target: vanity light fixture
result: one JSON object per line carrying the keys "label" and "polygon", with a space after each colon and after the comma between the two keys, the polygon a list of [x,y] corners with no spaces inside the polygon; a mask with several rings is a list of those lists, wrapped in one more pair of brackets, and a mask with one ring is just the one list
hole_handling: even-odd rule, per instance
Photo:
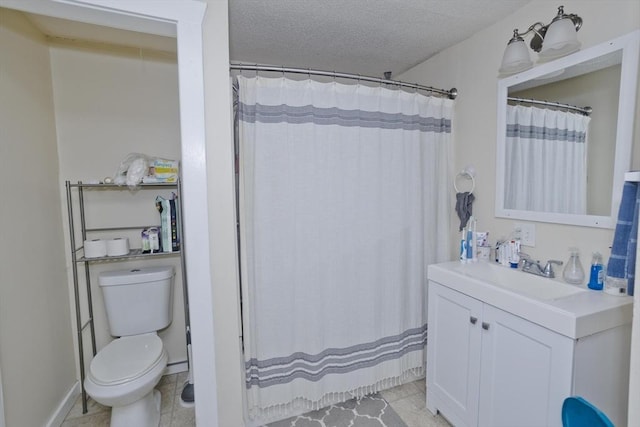
{"label": "vanity light fixture", "polygon": [[514,33],[505,50],[499,71],[500,75],[507,75],[517,73],[531,68],[533,64],[523,38],[530,33],[534,34],[530,43],[530,48],[539,53],[539,61],[545,61],[557,58],[575,52],[580,48],[581,44],[577,39],[577,31],[582,27],[582,20],[577,14],[565,14],[563,6],[559,6],[557,14],[549,24],[539,22],[533,23],[525,32],[520,33],[518,29],[514,29]]}

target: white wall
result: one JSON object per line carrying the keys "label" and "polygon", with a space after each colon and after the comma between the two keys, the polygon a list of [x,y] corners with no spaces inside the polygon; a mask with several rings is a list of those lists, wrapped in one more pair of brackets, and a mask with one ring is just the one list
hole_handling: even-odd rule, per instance
{"label": "white wall", "polygon": [[[422,63],[397,78],[401,80],[414,81],[438,87],[455,87],[461,92],[456,102],[453,128],[455,161],[454,170],[461,170],[467,163],[476,166],[476,200],[473,206],[474,215],[478,218],[479,230],[490,230],[492,242],[498,237],[509,235],[514,226],[514,221],[494,217],[495,185],[497,74],[504,49],[515,28],[525,29],[535,21],[548,22],[555,15],[557,4],[544,0],[534,0],[510,16]],[[597,44],[640,28],[640,3],[634,0],[606,1],[581,1],[572,0],[564,2],[565,13],[577,13],[585,22],[577,35],[584,48]],[[568,247],[575,246],[581,250],[583,264],[588,267],[591,251],[598,251],[608,256],[613,234],[612,230],[599,229],[541,223],[536,223],[536,248],[525,248],[535,259],[568,259]],[[640,143],[636,137],[633,149],[637,154]],[[452,229],[451,238],[455,239],[457,229]],[[639,168],[640,164],[635,162],[634,167]]]}
{"label": "white wall", "polygon": [[[239,414],[243,397],[241,355],[238,345],[239,328],[238,313],[237,257],[235,235],[231,135],[227,112],[222,111],[230,100],[225,80],[228,76],[228,30],[226,2],[209,0],[204,25],[204,45],[207,124],[207,158],[210,194],[212,266],[217,366],[219,419],[220,425],[243,425]],[[504,47],[515,27],[525,28],[536,20],[549,20],[555,15],[557,4],[546,1],[534,1],[517,13],[454,47],[446,50],[399,77],[400,80],[418,82],[442,88],[458,87],[461,94],[457,101],[454,125],[456,162],[454,171],[472,162],[478,170],[476,195],[478,199],[473,207],[481,228],[490,230],[494,236],[509,233],[513,222],[494,218],[496,115],[497,72]],[[579,34],[584,46],[589,46],[632,30],[638,27],[638,6],[635,1],[574,1],[566,2],[565,10],[570,13],[575,12],[583,16],[585,23]],[[585,254],[597,249],[604,253],[611,241],[610,230],[580,229],[582,236],[576,236],[576,228],[537,224],[538,246],[531,254],[551,258],[567,256],[566,246],[578,245]]]}
{"label": "white wall", "polygon": [[[535,21],[549,22],[555,13],[556,3],[542,0],[534,0],[510,16],[464,41],[446,50],[399,76],[400,80],[420,82],[438,87],[457,87],[460,92],[456,105],[453,130],[454,134],[455,170],[461,170],[466,164],[474,164],[477,170],[475,193],[477,197],[473,210],[478,219],[480,230],[488,230],[493,234],[492,239],[509,234],[514,225],[513,221],[494,217],[495,189],[497,73],[505,46],[515,28],[525,29]],[[635,0],[603,1],[590,0],[586,1],[570,0],[563,2],[566,12],[579,14],[585,22],[577,35],[583,47],[589,47],[628,33],[640,28],[640,3]],[[567,259],[567,247],[575,246],[581,249],[584,267],[589,265],[591,251],[599,251],[608,257],[613,236],[613,230],[597,229],[582,227],[536,223],[536,248],[524,248],[537,259]],[[639,392],[640,372],[640,363],[632,361],[631,372],[633,386],[630,395],[630,425],[637,425],[640,420],[640,415],[636,409]],[[640,125],[636,122],[634,135],[632,169],[640,169]],[[635,337],[639,337],[640,321],[636,316],[633,327]],[[631,353],[640,354],[640,340],[635,339]],[[451,239],[455,239],[457,229],[452,229]],[[636,118],[639,106],[636,94]],[[636,307],[635,314],[640,313]]]}
{"label": "white wall", "polygon": [[44,39],[21,14],[5,9],[0,9],[0,121],[0,180],[4,183],[1,194],[4,201],[0,216],[2,227],[2,244],[0,248],[0,369],[2,373],[6,426],[43,426],[76,382],[65,256],[65,237],[62,230],[60,192],[58,186],[58,166],[52,89],[48,49]]}
{"label": "white wall", "polygon": [[[62,189],[65,180],[78,181],[100,180],[114,174],[121,161],[130,153],[139,153],[171,159],[180,159],[180,135],[177,67],[175,55],[87,42],[73,42],[53,41],[50,50],[60,170],[60,184]],[[129,237],[131,247],[139,248],[141,226],[159,225],[159,216],[154,203],[156,195],[170,196],[170,190],[156,190],[109,192],[84,190],[88,227],[140,226],[139,230],[129,232],[115,231],[89,237],[96,238]],[[169,364],[187,361],[182,283],[179,257],[167,257],[153,260],[131,260],[126,262],[93,264],[91,268],[92,276],[92,292],[97,345],[98,350],[113,339],[109,333],[102,295],[97,283],[97,274],[102,271],[165,265],[172,265],[176,270],[174,293],[173,318],[171,325],[160,333],[169,355]],[[88,331],[84,336],[86,348],[90,348]],[[79,279],[84,279],[84,270],[80,269]],[[80,229],[76,228],[78,245]],[[91,361],[90,353],[86,360]],[[87,318],[85,309],[83,319]]]}
{"label": "white wall", "polygon": [[207,163],[208,177],[210,224],[211,270],[215,327],[216,367],[218,398],[219,426],[244,426],[243,416],[244,378],[240,340],[238,266],[236,232],[233,145],[231,113],[232,103],[229,76],[228,25],[228,1],[207,0],[207,9],[203,25],[206,126]]}

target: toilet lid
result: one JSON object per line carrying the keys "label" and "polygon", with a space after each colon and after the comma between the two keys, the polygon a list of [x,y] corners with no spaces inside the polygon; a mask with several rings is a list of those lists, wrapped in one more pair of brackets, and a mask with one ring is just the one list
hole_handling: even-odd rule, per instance
{"label": "toilet lid", "polygon": [[140,335],[117,338],[99,351],[92,361],[90,367],[90,373],[92,378],[96,383],[105,385],[121,383],[139,377],[154,367],[163,356],[163,344],[161,339],[155,334]]}

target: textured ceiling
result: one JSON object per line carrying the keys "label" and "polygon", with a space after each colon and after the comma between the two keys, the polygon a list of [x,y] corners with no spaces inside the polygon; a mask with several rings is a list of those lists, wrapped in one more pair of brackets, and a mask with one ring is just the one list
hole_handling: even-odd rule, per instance
{"label": "textured ceiling", "polygon": [[[455,44],[512,13],[531,0],[229,0],[230,44],[230,61],[326,70],[382,77],[384,71],[392,71],[393,75],[397,75],[446,48]],[[175,52],[175,39],[32,15],[30,19],[44,33],[51,37]],[[510,34],[504,34],[506,42]]]}
{"label": "textured ceiling", "polygon": [[[465,39],[483,28],[500,20],[526,4],[529,0],[229,0],[231,61],[279,65],[336,71],[381,77],[386,70],[396,75],[427,59],[436,53]],[[505,34],[505,44],[510,35]]]}

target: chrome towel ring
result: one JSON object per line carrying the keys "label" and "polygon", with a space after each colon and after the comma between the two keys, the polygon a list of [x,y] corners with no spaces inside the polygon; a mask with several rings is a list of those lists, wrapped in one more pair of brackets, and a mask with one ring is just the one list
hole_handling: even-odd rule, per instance
{"label": "chrome towel ring", "polygon": [[475,188],[475,171],[471,167],[467,167],[456,175],[454,179],[454,187],[457,193],[464,192],[458,187],[457,182],[459,179],[470,180],[471,182],[471,187],[469,190],[465,190],[472,194]]}

